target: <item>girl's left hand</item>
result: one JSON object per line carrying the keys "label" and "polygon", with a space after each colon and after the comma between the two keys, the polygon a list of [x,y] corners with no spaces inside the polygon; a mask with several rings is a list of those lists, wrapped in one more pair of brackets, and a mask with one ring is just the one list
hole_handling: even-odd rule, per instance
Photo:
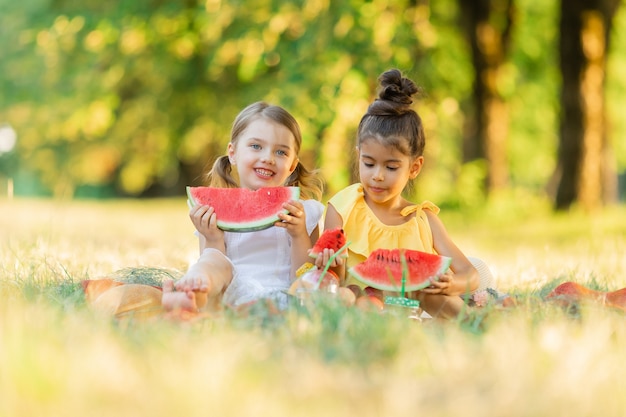
{"label": "girl's left hand", "polygon": [[307,236],[306,223],[306,217],[303,206],[301,202],[292,200],[284,204],[282,207],[289,211],[287,214],[283,213],[279,213],[278,216],[281,221],[275,223],[275,226],[285,228],[291,237],[303,236]]}
{"label": "girl's left hand", "polygon": [[431,285],[421,290],[423,293],[430,294],[447,295],[454,282],[454,277],[452,272],[448,271],[446,273],[442,274],[435,280],[431,279]]}

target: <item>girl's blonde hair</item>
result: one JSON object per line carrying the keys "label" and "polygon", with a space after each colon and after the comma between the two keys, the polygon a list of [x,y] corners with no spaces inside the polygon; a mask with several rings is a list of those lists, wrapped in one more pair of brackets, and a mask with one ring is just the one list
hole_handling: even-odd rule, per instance
{"label": "girl's blonde hair", "polygon": [[[296,154],[298,156],[302,142],[302,137],[299,125],[293,116],[283,108],[279,106],[260,101],[250,104],[239,113],[232,124],[230,143],[235,147],[240,136],[251,123],[260,118],[266,118],[284,126],[293,134],[296,144]],[[317,170],[308,170],[299,160],[296,167],[286,181],[284,186],[299,186],[301,191],[301,199],[322,199],[323,183]],[[223,155],[216,160],[207,175],[210,186],[215,187],[235,188],[240,186],[232,175],[232,166],[227,155]]]}

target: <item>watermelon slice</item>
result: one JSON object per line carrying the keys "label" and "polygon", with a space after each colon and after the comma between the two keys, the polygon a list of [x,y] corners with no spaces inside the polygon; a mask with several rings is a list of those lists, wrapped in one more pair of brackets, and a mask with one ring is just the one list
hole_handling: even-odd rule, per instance
{"label": "watermelon slice", "polygon": [[240,232],[247,232],[261,230],[271,227],[275,222],[279,221],[278,214],[289,212],[283,208],[283,204],[291,200],[298,200],[300,195],[300,187],[266,187],[255,190],[240,188],[195,187],[187,186],[188,201],[191,206],[199,205],[207,205],[213,207],[217,216],[217,227],[225,231]]}
{"label": "watermelon slice", "polygon": [[328,229],[324,231],[315,244],[309,253],[310,256],[315,258],[325,249],[332,249],[336,252],[343,247],[346,243],[346,237],[342,228],[338,228],[334,229]]}
{"label": "watermelon slice", "polygon": [[399,292],[402,288],[402,270],[401,253],[405,255],[407,268],[406,281],[404,287],[404,291],[414,291],[422,289],[429,285],[429,280],[446,271],[451,263],[451,258],[414,250],[402,249],[377,249],[371,253],[365,261],[352,267],[349,271],[355,278],[371,287],[382,290]]}

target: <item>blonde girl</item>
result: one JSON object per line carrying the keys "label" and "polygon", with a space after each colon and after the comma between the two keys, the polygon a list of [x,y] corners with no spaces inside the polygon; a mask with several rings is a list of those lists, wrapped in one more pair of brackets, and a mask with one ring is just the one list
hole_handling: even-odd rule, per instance
{"label": "blonde girl", "polygon": [[264,230],[245,233],[224,232],[216,227],[216,214],[211,206],[196,206],[190,209],[189,215],[198,235],[200,258],[177,283],[164,284],[163,304],[168,309],[179,307],[193,310],[206,304],[211,308],[219,308],[222,303],[235,307],[262,299],[268,299],[280,307],[287,305],[284,291],[288,289],[298,267],[308,260],[308,251],[320,235],[318,227],[324,207],[319,201],[322,193],[322,184],[316,172],[309,171],[303,166],[298,157],[302,141],[300,129],[294,117],[281,107],[263,102],[256,102],[243,109],[234,121],[226,154],[217,159],[208,175],[212,187],[240,187],[255,190],[262,187],[297,186],[301,188],[301,200],[288,202],[284,207],[289,213],[279,215],[280,219],[274,226]]}

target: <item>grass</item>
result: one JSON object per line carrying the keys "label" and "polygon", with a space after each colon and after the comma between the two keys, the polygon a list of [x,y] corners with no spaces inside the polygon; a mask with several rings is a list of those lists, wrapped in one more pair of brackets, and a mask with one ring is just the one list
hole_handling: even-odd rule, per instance
{"label": "grass", "polygon": [[489,263],[499,279],[499,288],[517,296],[520,307],[507,310],[489,308],[471,313],[467,321],[419,324],[406,320],[349,310],[327,301],[313,310],[295,309],[280,317],[260,308],[247,318],[229,316],[189,323],[113,321],[94,315],[83,301],[80,280],[107,276],[148,283],[181,274],[198,253],[184,200],[65,202],[15,199],[0,201],[0,417],[43,416],[131,416],[212,415],[235,416],[260,415],[282,416],[341,415],[380,416],[411,415],[450,416],[621,416],[626,408],[626,365],[622,359],[626,340],[625,314],[588,304],[568,312],[542,300],[546,293],[560,282],[570,279],[605,291],[626,287],[626,207],[616,207],[591,217],[579,212],[556,216],[541,208],[521,212],[495,207],[480,213],[441,213],[454,239],[467,254],[481,257]]}

